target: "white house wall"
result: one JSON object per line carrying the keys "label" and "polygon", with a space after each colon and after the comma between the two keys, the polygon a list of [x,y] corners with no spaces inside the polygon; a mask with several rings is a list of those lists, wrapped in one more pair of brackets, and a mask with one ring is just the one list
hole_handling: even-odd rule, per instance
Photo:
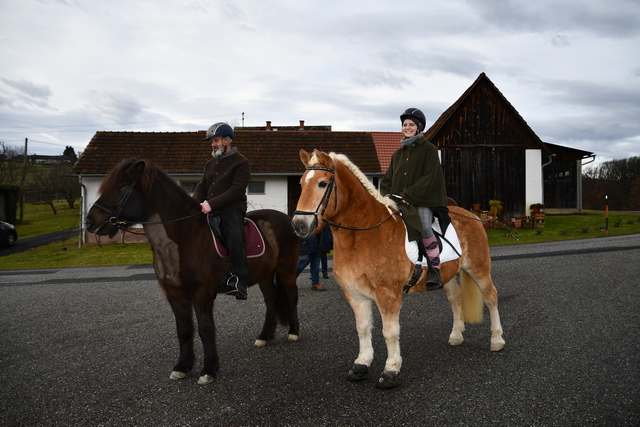
{"label": "white house wall", "polygon": [[537,149],[529,149],[525,151],[525,175],[526,179],[525,190],[525,211],[528,211],[530,205],[537,203],[544,203],[543,186],[543,180],[541,162],[541,150]]}
{"label": "white house wall", "polygon": [[253,182],[265,181],[265,194],[248,194],[248,209],[249,211],[261,209],[271,209],[286,213],[288,212],[287,206],[288,196],[288,180],[286,176],[268,176],[252,175],[251,180]]}

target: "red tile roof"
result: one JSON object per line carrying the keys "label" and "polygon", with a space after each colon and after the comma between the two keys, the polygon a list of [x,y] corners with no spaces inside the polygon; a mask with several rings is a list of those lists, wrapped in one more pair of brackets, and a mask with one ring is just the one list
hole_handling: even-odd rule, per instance
{"label": "red tile roof", "polygon": [[[177,174],[200,174],[206,161],[211,158],[210,144],[204,141],[205,131],[189,132],[120,132],[100,131],[95,134],[74,167],[71,173],[85,175],[105,175],[123,159],[133,157],[148,160],[156,164],[168,173]],[[256,131],[236,130],[233,144],[250,160],[253,174],[302,174],[304,170],[298,154],[301,149],[309,151],[316,149],[326,152],[332,151],[347,155],[365,174],[381,174],[381,169],[371,132],[299,131]]]}
{"label": "red tile roof", "polygon": [[401,132],[372,132],[372,135],[383,174],[388,170],[392,155],[401,145],[400,141],[403,137]]}

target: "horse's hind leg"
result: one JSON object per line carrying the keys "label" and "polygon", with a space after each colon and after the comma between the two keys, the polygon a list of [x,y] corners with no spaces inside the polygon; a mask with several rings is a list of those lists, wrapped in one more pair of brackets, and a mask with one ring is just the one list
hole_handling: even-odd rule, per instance
{"label": "horse's hind leg", "polygon": [[169,379],[176,380],[183,379],[192,368],[194,364],[195,358],[193,346],[193,338],[194,334],[192,318],[192,307],[191,302],[183,298],[176,297],[167,293],[167,297],[174,313],[176,323],[177,335],[179,343],[179,358],[173,369]]}
{"label": "horse's hind leg", "polygon": [[[298,341],[300,330],[297,306],[298,302],[298,288],[296,283],[295,268],[294,267],[276,271],[276,283],[278,291],[277,298],[277,314],[281,324],[288,324],[289,328],[288,337],[288,341]],[[295,263],[291,266],[297,265],[297,258]]]}
{"label": "horse's hind leg", "polygon": [[260,282],[258,283],[261,290],[266,307],[265,319],[263,327],[253,346],[260,347],[266,346],[268,340],[274,338],[275,332],[277,325],[276,309],[277,301],[277,291],[274,279],[274,274],[271,274]]}
{"label": "horse's hind leg", "polygon": [[448,343],[453,346],[460,345],[463,343],[464,339],[462,334],[465,329],[465,325],[462,319],[461,296],[461,290],[454,275],[454,277],[444,285],[444,290],[451,305],[453,316],[453,326]]}
{"label": "horse's hind leg", "polygon": [[489,271],[484,271],[480,272],[474,271],[467,271],[477,284],[481,292],[484,303],[489,311],[491,323],[491,330],[492,334],[491,339],[491,351],[498,351],[502,350],[505,344],[503,337],[503,331],[498,310],[498,295],[497,290],[494,285]]}

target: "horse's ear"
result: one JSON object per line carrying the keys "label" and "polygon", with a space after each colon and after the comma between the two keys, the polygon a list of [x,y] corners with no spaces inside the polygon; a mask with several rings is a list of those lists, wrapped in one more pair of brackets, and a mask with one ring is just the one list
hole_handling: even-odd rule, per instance
{"label": "horse's ear", "polygon": [[139,160],[134,166],[135,169],[140,173],[145,169],[146,165],[145,161],[143,160]]}
{"label": "horse's ear", "polygon": [[302,149],[301,149],[299,153],[301,161],[306,166],[304,167],[308,167],[310,158],[311,158],[311,154],[306,151]]}
{"label": "horse's ear", "polygon": [[332,161],[331,157],[325,153],[320,151],[316,149],[314,149],[314,153],[318,162],[327,165],[331,165]]}

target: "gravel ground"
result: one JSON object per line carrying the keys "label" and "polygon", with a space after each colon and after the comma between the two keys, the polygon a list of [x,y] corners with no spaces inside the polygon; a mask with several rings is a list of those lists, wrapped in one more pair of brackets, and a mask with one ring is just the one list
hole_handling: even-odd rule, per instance
{"label": "gravel ground", "polygon": [[[443,290],[406,297],[401,317],[402,386],[387,392],[375,389],[375,382],[384,365],[386,353],[377,312],[374,339],[375,356],[369,381],[350,384],[344,377],[358,353],[354,317],[333,277],[320,282],[328,287],[326,292],[311,291],[307,271],[299,277],[301,332],[300,342],[288,342],[285,328],[279,327],[276,338],[263,348],[252,347],[263,322],[264,308],[258,288],[251,288],[248,302],[220,296],[214,306],[222,368],[217,381],[207,386],[197,386],[197,370],[181,382],[168,380],[178,352],[173,316],[149,266],[138,266],[0,271],[0,425],[167,426],[183,425],[264,426],[347,426],[400,425],[471,426],[497,425],[530,426],[640,426],[640,286],[640,235],[492,248],[494,280],[500,295],[500,311],[507,344],[503,352],[491,353],[488,315],[482,324],[468,326],[463,346],[452,347],[447,344],[453,317]],[[201,360],[201,347],[196,345],[196,353]]]}

